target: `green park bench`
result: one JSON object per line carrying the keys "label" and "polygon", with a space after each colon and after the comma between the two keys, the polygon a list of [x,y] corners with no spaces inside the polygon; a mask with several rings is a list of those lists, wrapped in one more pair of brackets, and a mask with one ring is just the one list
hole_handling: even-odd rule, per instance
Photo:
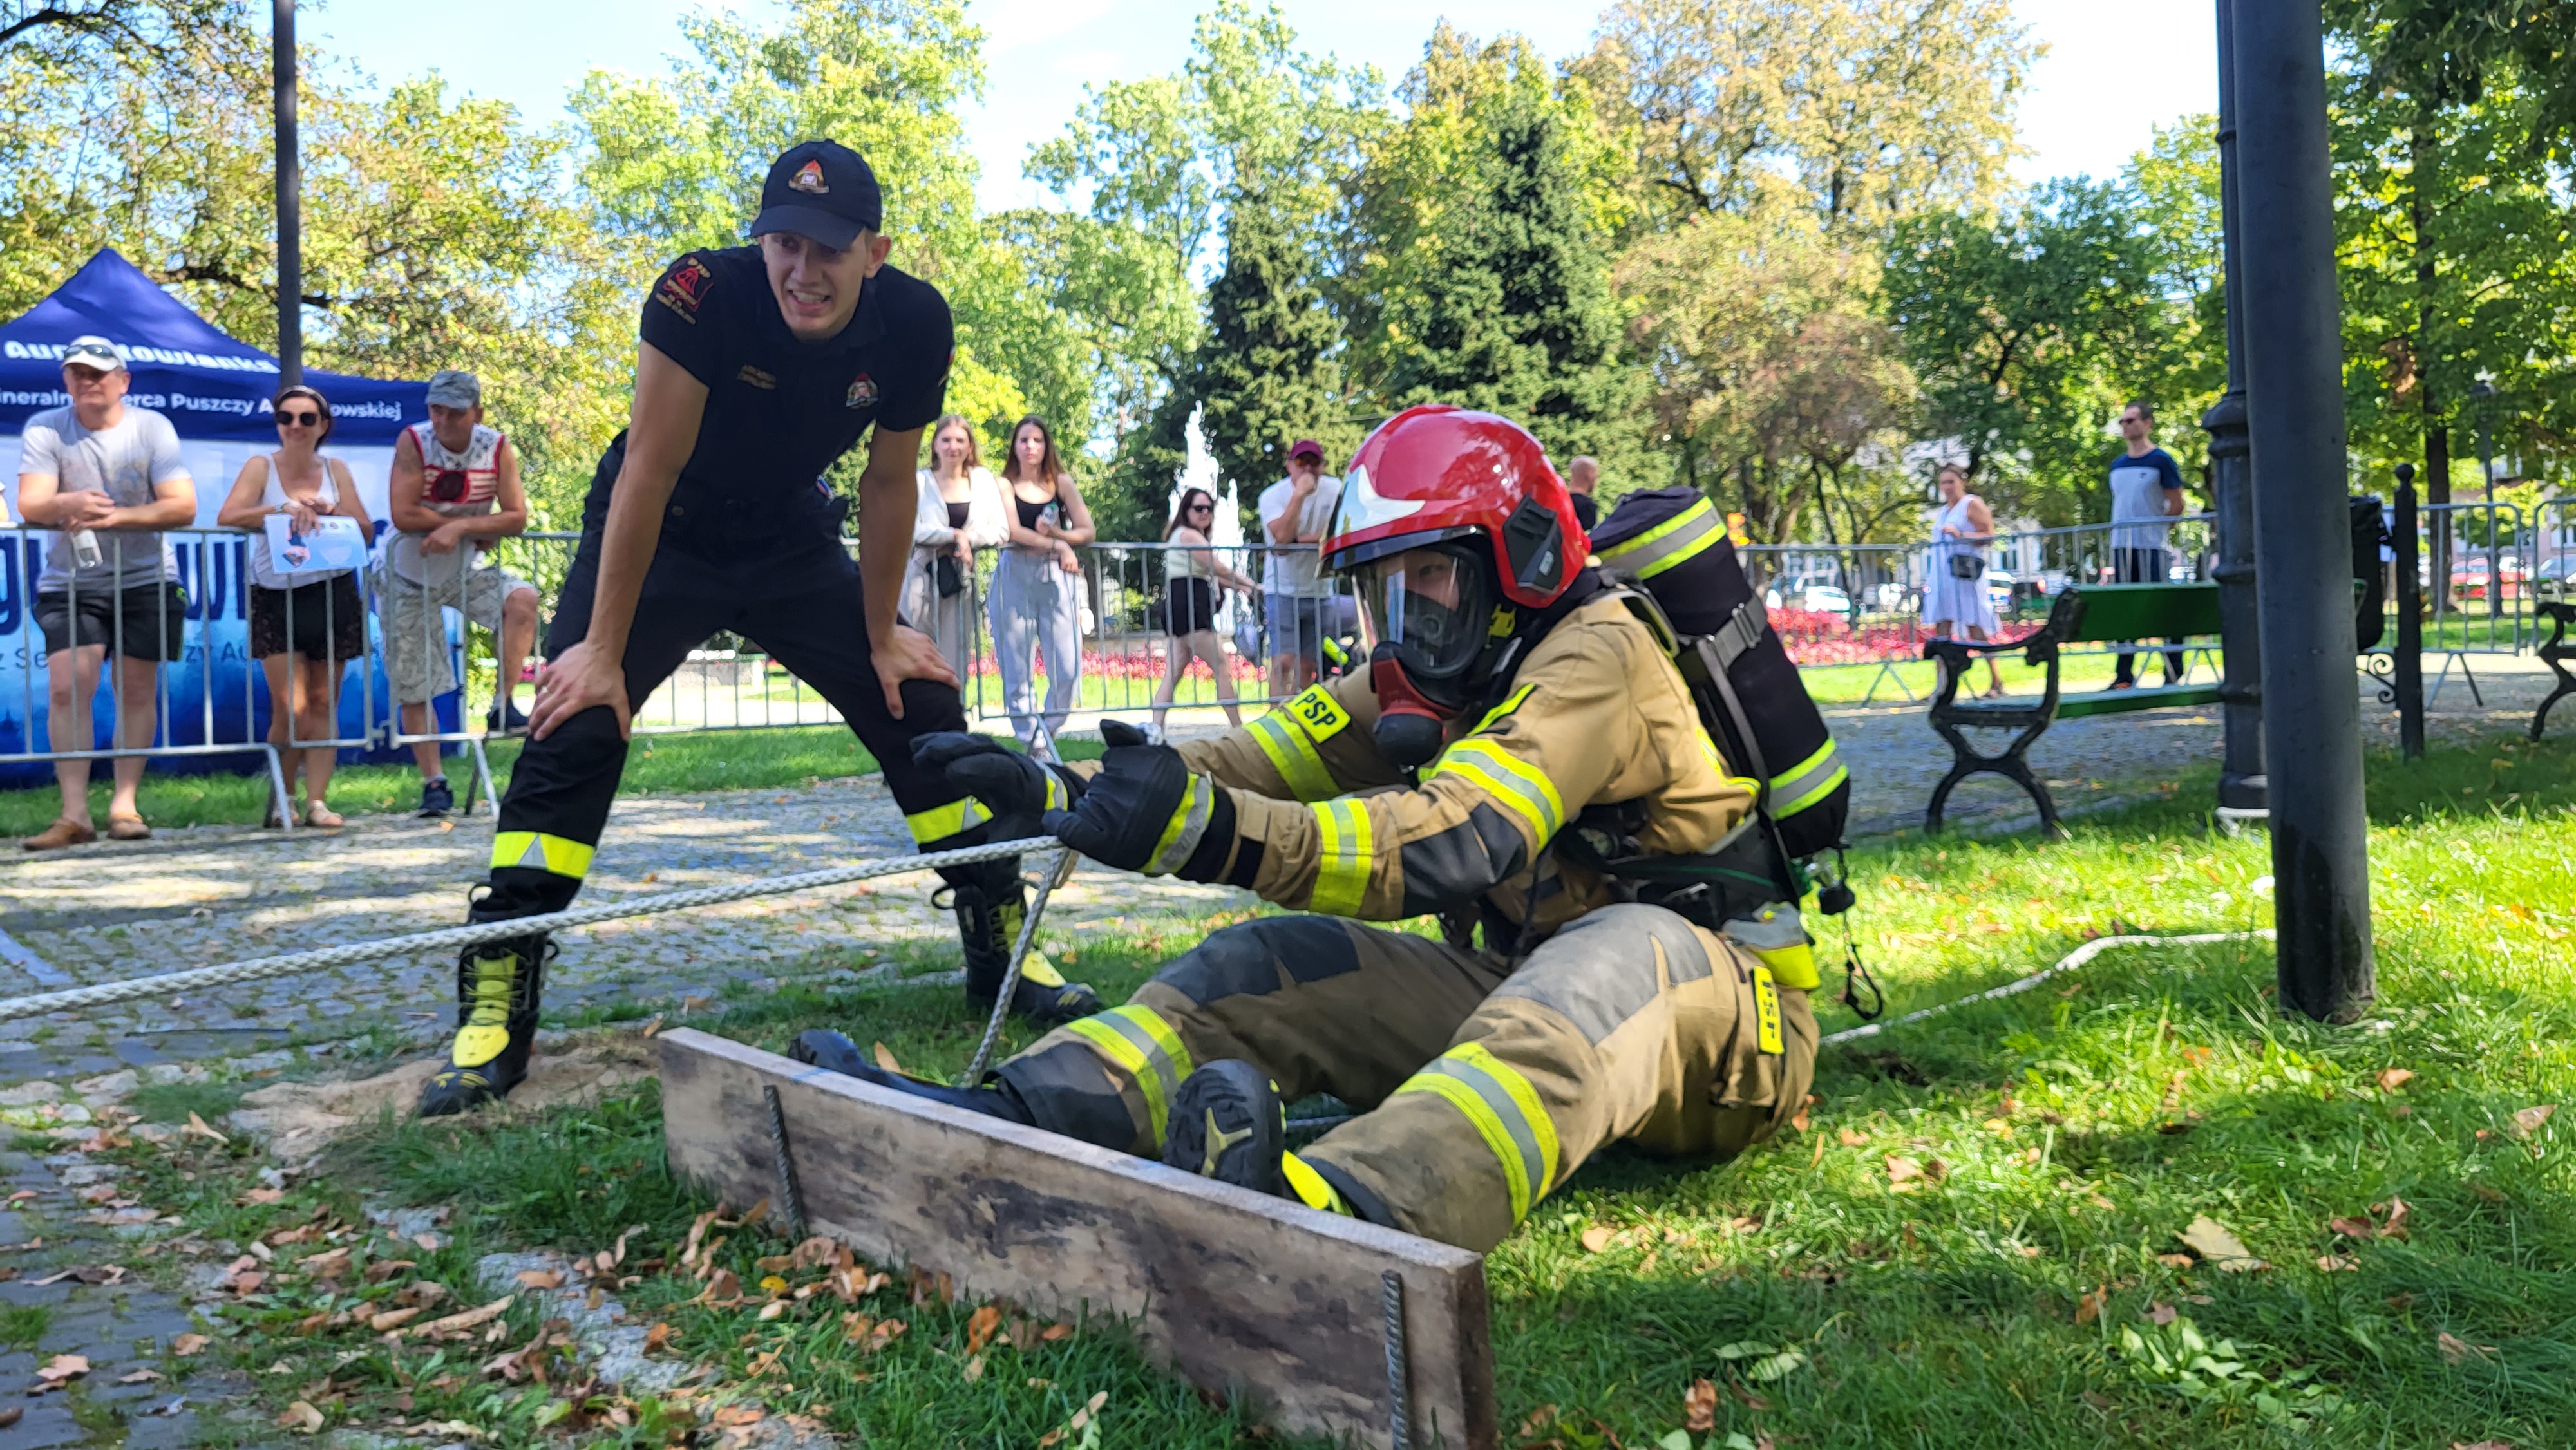
{"label": "green park bench", "polygon": [[[2079,586],[2060,594],[2042,628],[2018,640],[1978,642],[1940,637],[1926,642],[1924,656],[1942,663],[1942,677],[1928,712],[1930,723],[1955,752],[1953,766],[1933,790],[1924,818],[1927,834],[1941,831],[1947,797],[1963,780],[1980,773],[2000,774],[2020,785],[2035,801],[2045,831],[2061,833],[2053,797],[2027,766],[2026,753],[2056,720],[2216,702],[2221,697],[2219,684],[2180,684],[2066,694],[2061,691],[2061,650],[2068,645],[2215,635],[2220,631],[2219,589],[2215,583],[2153,583]],[[1975,657],[2019,650],[2028,664],[2046,667],[2043,694],[1990,699],[1959,696]],[[2019,730],[1999,754],[1979,753],[1962,732],[1971,727]]]}
{"label": "green park bench", "polygon": [[2552,637],[2540,646],[2538,657],[2548,664],[2557,677],[2556,687],[2539,705],[2529,729],[2530,739],[2540,740],[2550,708],[2561,698],[2576,693],[2576,674],[2568,669],[2569,662],[2576,659],[2576,648],[2568,642],[2569,628],[2576,625],[2576,602],[2548,601],[2535,605],[2539,619],[2553,626]]}

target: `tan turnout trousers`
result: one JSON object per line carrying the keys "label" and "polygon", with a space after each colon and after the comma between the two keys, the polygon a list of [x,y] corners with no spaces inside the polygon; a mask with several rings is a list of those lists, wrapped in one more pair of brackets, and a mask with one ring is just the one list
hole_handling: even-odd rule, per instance
{"label": "tan turnout trousers", "polygon": [[1124,1006],[1058,1029],[997,1069],[1047,1129],[1135,1154],[1159,1155],[1173,1090],[1199,1063],[1240,1057],[1265,1069],[1288,1099],[1331,1092],[1360,1113],[1297,1154],[1368,1217],[1477,1252],[1489,1251],[1602,1144],[1625,1139],[1657,1154],[1725,1158],[1767,1138],[1798,1109],[1811,1080],[1818,1031],[1804,991],[1778,987],[1755,955],[1661,908],[1629,904],[1598,909],[1556,933],[1513,971],[1435,940],[1319,915],[1267,918],[1222,929],[1164,968]]}

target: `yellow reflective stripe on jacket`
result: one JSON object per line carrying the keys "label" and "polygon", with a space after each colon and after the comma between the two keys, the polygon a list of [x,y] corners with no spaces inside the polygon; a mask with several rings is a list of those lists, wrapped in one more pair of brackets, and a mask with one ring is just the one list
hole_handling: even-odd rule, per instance
{"label": "yellow reflective stripe on jacket", "polygon": [[1320,856],[1307,910],[1318,913],[1356,916],[1365,897],[1373,863],[1372,822],[1364,802],[1338,799],[1313,803],[1320,839]]}
{"label": "yellow reflective stripe on jacket", "polygon": [[578,880],[584,878],[595,854],[595,846],[561,837],[538,832],[508,831],[495,834],[490,863],[493,868],[510,867],[527,867]]}
{"label": "yellow reflective stripe on jacket", "polygon": [[1523,684],[1482,718],[1470,735],[1482,734],[1513,714],[1538,687],[1534,684]]}
{"label": "yellow reflective stripe on jacket", "polygon": [[1449,748],[1429,774],[1457,773],[1485,788],[1498,802],[1520,816],[1530,829],[1537,845],[1544,846],[1563,825],[1567,815],[1560,792],[1544,772],[1491,740],[1471,737]]}
{"label": "yellow reflective stripe on jacket", "polygon": [[1767,967],[1757,965],[1752,970],[1756,1006],[1758,1045],[1761,1053],[1777,1056],[1785,1052],[1779,996],[1771,973]]}
{"label": "yellow reflective stripe on jacket", "polygon": [[992,819],[991,813],[971,796],[959,800],[906,815],[905,821],[916,843],[926,845],[954,836]]}
{"label": "yellow reflective stripe on jacket", "polygon": [[1325,800],[1341,792],[1322,759],[1318,747],[1348,726],[1351,717],[1330,694],[1316,685],[1251,722],[1247,732],[1298,800],[1306,802]]}
{"label": "yellow reflective stripe on jacket", "polygon": [[1785,819],[1815,804],[1848,778],[1848,770],[1840,760],[1834,741],[1829,737],[1824,746],[1804,761],[1773,777],[1770,783],[1771,813],[1775,819]]}
{"label": "yellow reflective stripe on jacket", "polygon": [[1442,1097],[1465,1114],[1494,1153],[1507,1184],[1515,1224],[1551,1189],[1560,1146],[1553,1125],[1528,1080],[1477,1042],[1450,1049],[1398,1088],[1397,1093],[1425,1091]]}
{"label": "yellow reflective stripe on jacket", "polygon": [[1614,547],[1596,551],[1605,564],[1636,575],[1643,581],[1688,560],[1726,537],[1724,521],[1705,499],[1695,502],[1668,521]]}
{"label": "yellow reflective stripe on jacket", "polygon": [[1181,800],[1176,806],[1141,872],[1147,875],[1169,874],[1179,869],[1197,849],[1213,814],[1214,787],[1208,776],[1193,774]]}
{"label": "yellow reflective stripe on jacket", "polygon": [[1188,1051],[1170,1025],[1148,1007],[1127,1005],[1067,1024],[1067,1029],[1088,1041],[1133,1078],[1146,1102],[1153,1141],[1164,1140],[1170,1096],[1194,1068]]}

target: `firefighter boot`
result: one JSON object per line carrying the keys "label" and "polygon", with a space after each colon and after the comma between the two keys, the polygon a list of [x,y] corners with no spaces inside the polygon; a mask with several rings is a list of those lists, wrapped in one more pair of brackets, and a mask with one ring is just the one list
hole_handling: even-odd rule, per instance
{"label": "firefighter boot", "polygon": [[1023,1125],[1033,1125],[1033,1117],[1014,1090],[998,1080],[984,1087],[957,1088],[931,1083],[879,1068],[866,1060],[851,1038],[830,1029],[814,1029],[802,1032],[791,1045],[789,1055],[797,1061],[886,1088]]}
{"label": "firefighter boot", "polygon": [[506,1096],[525,1077],[537,1028],[544,966],[555,950],[548,936],[542,933],[466,948],[460,955],[458,967],[459,1026],[447,1065],[424,1085],[417,1115],[431,1117],[459,1113]]}
{"label": "firefighter boot", "polygon": [[1218,1060],[1202,1066],[1183,1081],[1173,1095],[1162,1156],[1165,1165],[1343,1216],[1386,1222],[1369,1197],[1343,1175],[1319,1168],[1285,1149],[1286,1113],[1276,1083],[1257,1067],[1241,1060]]}
{"label": "firefighter boot", "polygon": [[[963,947],[968,1001],[977,1011],[991,1011],[1026,917],[1026,888],[1014,873],[999,880],[951,887]],[[1011,1011],[1039,1027],[1053,1027],[1098,1013],[1104,1005],[1089,985],[1067,982],[1034,944],[1025,959],[1013,996]]]}

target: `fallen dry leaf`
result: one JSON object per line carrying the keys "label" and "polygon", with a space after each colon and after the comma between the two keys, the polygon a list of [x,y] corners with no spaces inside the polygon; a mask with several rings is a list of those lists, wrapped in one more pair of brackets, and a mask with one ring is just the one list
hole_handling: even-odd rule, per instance
{"label": "fallen dry leaf", "polygon": [[515,1296],[506,1296],[472,1310],[463,1311],[431,1322],[421,1327],[418,1332],[424,1335],[433,1336],[459,1332],[481,1326],[505,1313],[515,1301]]}
{"label": "fallen dry leaf", "polygon": [[409,1307],[376,1314],[369,1319],[368,1326],[371,1332],[382,1333],[401,1327],[416,1318],[423,1311],[418,1307]]}
{"label": "fallen dry leaf", "polygon": [[2101,1316],[2107,1304],[2107,1286],[2101,1286],[2080,1296],[2074,1321],[2080,1326],[2093,1323]]}
{"label": "fallen dry leaf", "polygon": [[2152,1303],[2145,1316],[2158,1326],[2170,1325],[2178,1318],[2178,1312],[2172,1305],[2160,1302]]}
{"label": "fallen dry leaf", "polygon": [[515,1277],[524,1286],[532,1289],[547,1290],[559,1288],[563,1281],[562,1272],[555,1270],[528,1270],[519,1272]]}
{"label": "fallen dry leaf", "polygon": [[304,1434],[312,1434],[320,1430],[324,1423],[324,1417],[319,1410],[306,1401],[298,1399],[277,1416],[276,1423],[281,1426],[295,1429]]}
{"label": "fallen dry leaf", "polygon": [[1867,1136],[1848,1128],[1838,1130],[1837,1137],[1839,1142],[1845,1147],[1856,1147],[1867,1143]]}
{"label": "fallen dry leaf", "polygon": [[227,1283],[239,1294],[247,1295],[256,1291],[266,1281],[266,1275],[255,1271],[242,1271],[233,1275]]}
{"label": "fallen dry leaf", "polygon": [[1714,1383],[1705,1377],[1694,1381],[1684,1395],[1685,1428],[1691,1431],[1706,1431],[1713,1428],[1718,1395]]}
{"label": "fallen dry leaf", "polygon": [[2377,1074],[2377,1084],[2384,1091],[2393,1091],[2412,1079],[2415,1075],[2411,1070],[2400,1068],[2388,1068]]}
{"label": "fallen dry leaf", "polygon": [[2333,1233],[2360,1241],[2367,1241],[2377,1236],[2379,1227],[2367,1218],[2357,1217],[2339,1217],[2329,1221],[2328,1227]]}
{"label": "fallen dry leaf", "polygon": [[1811,1119],[1810,1115],[1812,1107],[1821,1100],[1817,1095],[1810,1093],[1805,1098],[1798,1110],[1791,1119],[1789,1124],[1794,1130],[1802,1133],[1809,1130]]}
{"label": "fallen dry leaf", "polygon": [[2196,1217],[2178,1237],[2212,1267],[2221,1272],[2236,1273],[2258,1270],[2265,1266],[2231,1232],[2205,1215]]}
{"label": "fallen dry leaf", "polygon": [[2490,1440],[2482,1440],[2474,1443],[2454,1442],[2449,1450],[2515,1450],[2509,1442]]}
{"label": "fallen dry leaf", "polygon": [[57,1354],[37,1371],[39,1378],[50,1383],[48,1387],[56,1386],[89,1373],[91,1366],[86,1357],[74,1354]]}
{"label": "fallen dry leaf", "polygon": [[2385,1205],[2373,1205],[2373,1213],[2384,1213],[2384,1218],[2377,1228],[2382,1237],[2403,1238],[2408,1236],[2407,1222],[2412,1207],[2403,1200],[2392,1197]]}
{"label": "fallen dry leaf", "polygon": [[969,1358],[963,1368],[963,1377],[968,1384],[979,1381],[984,1371],[984,1362],[980,1354]]}
{"label": "fallen dry leaf", "polygon": [[2478,1346],[2462,1340],[2447,1331],[2442,1331],[2437,1337],[2438,1348],[2447,1362],[2457,1364],[2474,1357],[2482,1359],[2493,1355],[2496,1351],[2494,1346]]}
{"label": "fallen dry leaf", "polygon": [[12,1406],[0,1409],[0,1429],[7,1429],[16,1425],[24,1414],[23,1407]]}
{"label": "fallen dry leaf", "polygon": [[2517,1136],[2527,1138],[2538,1132],[2554,1113],[2554,1105],[2543,1104],[2517,1110],[2513,1115],[2514,1130]]}
{"label": "fallen dry leaf", "polygon": [[197,1112],[191,1110],[186,1131],[191,1134],[205,1137],[220,1145],[228,1145],[231,1141],[228,1136],[207,1124]]}
{"label": "fallen dry leaf", "polygon": [[1072,1324],[1064,1322],[1058,1322],[1048,1326],[1039,1336],[1040,1342],[1055,1342],[1071,1336],[1074,1331]]}
{"label": "fallen dry leaf", "polygon": [[2158,1262],[2168,1267],[2183,1269],[2195,1267],[2198,1261],[2188,1254],[2169,1253],[2156,1256]]}
{"label": "fallen dry leaf", "polygon": [[988,1305],[978,1309],[970,1318],[966,1346],[968,1356],[978,1355],[1001,1326],[1002,1314],[997,1307]]}
{"label": "fallen dry leaf", "polygon": [[1581,1244],[1587,1252],[1599,1254],[1607,1249],[1616,1234],[1615,1230],[1607,1226],[1595,1226],[1585,1230],[1581,1236]]}
{"label": "fallen dry leaf", "polygon": [[2319,1256],[2316,1261],[2317,1268],[2322,1272],[2356,1272],[2360,1267],[2358,1261],[2346,1256],[2329,1254]]}
{"label": "fallen dry leaf", "polygon": [[886,1071],[900,1074],[904,1071],[890,1049],[880,1041],[872,1043],[872,1052],[874,1060],[879,1067]]}
{"label": "fallen dry leaf", "polygon": [[170,1354],[181,1357],[193,1356],[203,1351],[210,1342],[209,1336],[192,1332],[179,1334],[170,1343]]}
{"label": "fallen dry leaf", "polygon": [[139,1369],[118,1378],[116,1382],[120,1384],[135,1384],[146,1383],[164,1378],[159,1372],[148,1369]]}

